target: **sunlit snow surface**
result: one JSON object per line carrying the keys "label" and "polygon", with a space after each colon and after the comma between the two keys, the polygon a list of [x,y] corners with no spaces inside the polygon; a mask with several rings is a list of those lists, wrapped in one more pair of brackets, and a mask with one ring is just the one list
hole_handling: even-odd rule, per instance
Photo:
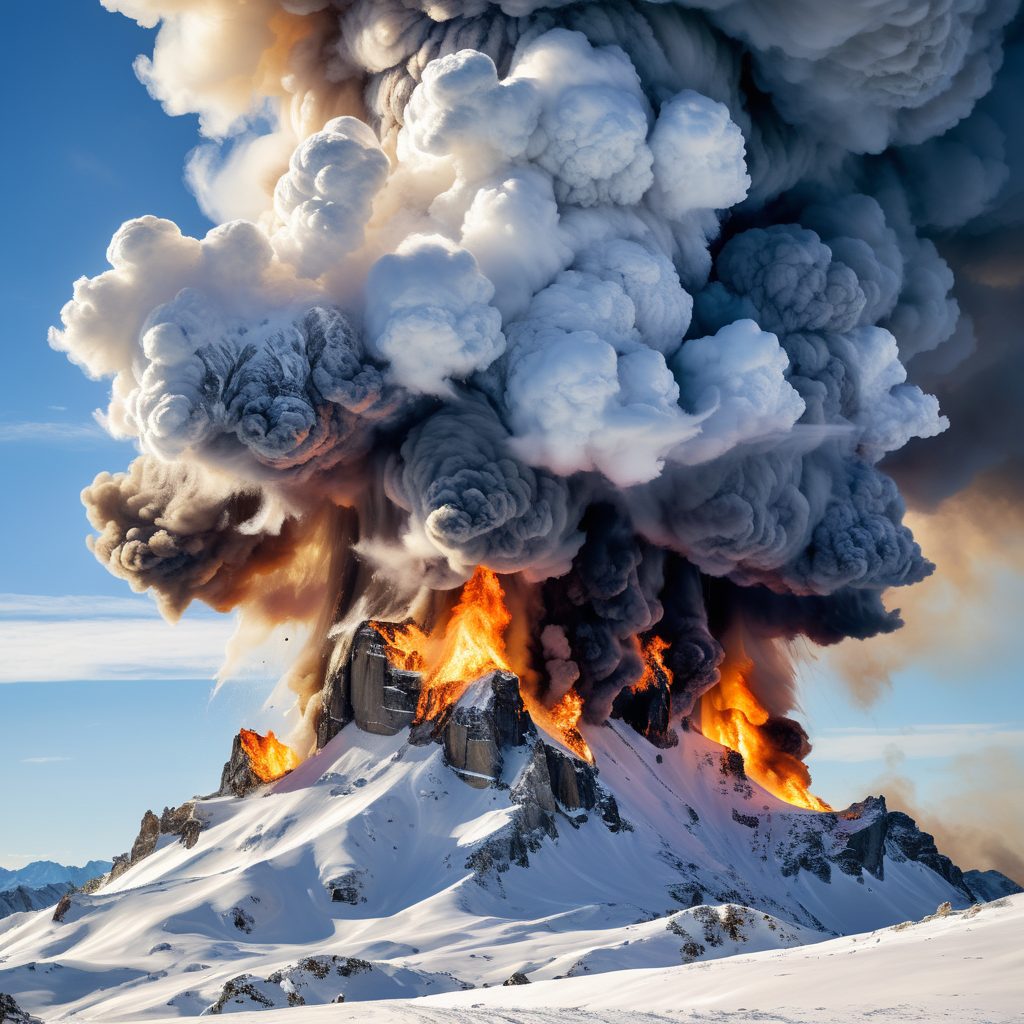
{"label": "sunlit snow surface", "polygon": [[[963,961],[912,998],[935,1000],[939,991],[982,991],[995,1000],[1015,975],[999,958],[1016,957],[1020,979],[1021,897],[981,912],[865,937],[826,940],[921,918],[952,895],[943,878],[915,861],[885,862],[885,881],[845,874],[833,866],[830,883],[803,869],[784,874],[781,865],[816,819],[721,771],[721,748],[695,733],[683,733],[679,747],[660,753],[623,724],[585,732],[605,785],[633,830],[611,832],[597,814],[558,816],[558,839],[543,838],[525,866],[477,871],[466,863],[510,827],[514,811],[507,788],[472,789],[443,764],[439,746],[409,747],[406,734],[373,737],[349,726],[319,754],[277,784],[244,799],[216,798],[197,805],[211,822],[191,851],[165,835],[155,853],[93,896],[78,895],[60,924],[46,910],[0,921],[0,990],[14,995],[25,1010],[46,1018],[117,1020],[195,1015],[215,1004],[232,978],[246,991],[222,1001],[222,1011],[296,1014],[296,1024],[319,1011],[336,1020],[490,1020],[489,1005],[532,1007],[523,1022],[574,1018],[539,1007],[593,1007],[597,1020],[634,1020],[618,1010],[678,1011],[693,1007],[826,1006],[852,1013],[851,998],[872,1006],[911,999],[917,969],[932,971],[936,950],[974,949],[994,962]],[[694,884],[702,888],[706,903],[733,902],[741,919],[721,925],[724,912],[688,906]],[[458,1014],[392,1000],[436,994],[460,1007]],[[529,752],[506,751],[504,778],[512,783]],[[529,975],[533,987],[493,988],[520,971]],[[989,983],[959,981],[980,971],[996,971]],[[837,842],[864,823],[841,821]],[[354,902],[332,902],[330,888],[342,888]],[[347,1005],[314,1008],[344,993]],[[995,1015],[972,1017],[956,1011],[959,1020],[1003,1020]]]}

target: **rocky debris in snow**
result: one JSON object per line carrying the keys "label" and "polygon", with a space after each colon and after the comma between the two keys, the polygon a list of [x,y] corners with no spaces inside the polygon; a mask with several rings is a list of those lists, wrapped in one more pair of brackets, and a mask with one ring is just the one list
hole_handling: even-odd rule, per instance
{"label": "rocky debris in snow", "polygon": [[363,886],[358,876],[364,872],[354,870],[330,879],[325,883],[325,887],[331,894],[332,902],[342,902],[355,905],[361,902],[366,903],[366,898],[359,893]]}
{"label": "rocky debris in snow", "polygon": [[979,902],[988,902],[1019,893],[1024,892],[1024,888],[998,871],[991,869],[986,871],[976,870],[963,871],[963,878],[974,897]]}
{"label": "rocky debris in snow", "polygon": [[66,914],[73,904],[70,897],[66,892],[60,899],[55,908],[52,920],[58,923],[63,923]]}
{"label": "rocky debris in snow", "polygon": [[45,1024],[41,1019],[23,1011],[12,996],[4,993],[0,993],[0,1024]]}
{"label": "rocky debris in snow", "polygon": [[72,883],[64,882],[34,888],[20,885],[0,892],[0,920],[15,913],[27,912],[43,909],[56,904],[67,891],[73,888]]}
{"label": "rocky debris in snow", "polygon": [[530,980],[523,972],[514,972],[503,984],[503,986],[514,986],[530,984]]}
{"label": "rocky debris in snow", "polygon": [[81,886],[80,890],[83,894],[90,895],[96,892],[110,880],[110,872],[93,878],[88,880]]}
{"label": "rocky debris in snow", "polygon": [[472,988],[449,974],[431,974],[385,962],[373,962],[353,957],[334,955],[314,955],[275,970],[262,980],[251,974],[242,974],[226,982],[216,1000],[205,1012],[212,1014],[242,1010],[258,1010],[279,1007],[341,1003],[349,999],[391,998]]}
{"label": "rocky debris in snow", "polygon": [[[391,665],[382,636],[371,624],[365,623],[357,629],[353,639],[347,672],[347,690],[353,718],[361,730],[378,735],[394,735],[412,723],[416,714],[421,682],[419,673],[400,670]],[[339,698],[332,698],[333,705]]]}

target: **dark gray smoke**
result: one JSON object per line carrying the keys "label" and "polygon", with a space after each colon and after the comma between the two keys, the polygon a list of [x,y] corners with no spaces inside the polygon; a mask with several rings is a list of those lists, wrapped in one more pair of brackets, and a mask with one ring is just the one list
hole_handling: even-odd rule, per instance
{"label": "dark gray smoke", "polygon": [[[624,693],[643,673],[642,644],[660,637],[673,681],[646,691],[643,715],[679,717],[716,681],[724,639],[739,623],[761,647],[802,635],[821,645],[898,628],[881,595],[933,571],[905,524],[903,491],[925,506],[965,486],[982,469],[1019,479],[1022,290],[1024,286],[1024,132],[1018,110],[1024,67],[1018,0],[820,2],[812,12],[796,1],[280,0],[299,42],[264,44],[263,14],[222,1],[107,0],[145,22],[164,21],[155,55],[138,71],[171,113],[194,109],[225,151],[202,150],[189,172],[203,205],[226,221],[199,241],[152,217],[126,223],[110,245],[108,273],[79,283],[52,341],[92,374],[115,376],[109,423],[147,453],[126,478],[102,478],[87,492],[101,559],[139,588],[155,586],[173,612],[194,596],[225,607],[243,590],[249,563],[286,556],[291,531],[330,501],[361,508],[355,551],[371,571],[441,590],[458,586],[479,563],[538,585],[540,611],[532,655],[552,703],[574,685],[592,722],[630,709]],[[807,739],[787,718],[789,685],[779,681],[767,729],[780,749],[802,757]],[[238,76],[252,73],[252,109],[239,97]],[[286,509],[269,526],[259,517],[277,501]],[[277,111],[273,132],[258,135],[268,110]],[[228,71],[192,77],[193,65]]]}

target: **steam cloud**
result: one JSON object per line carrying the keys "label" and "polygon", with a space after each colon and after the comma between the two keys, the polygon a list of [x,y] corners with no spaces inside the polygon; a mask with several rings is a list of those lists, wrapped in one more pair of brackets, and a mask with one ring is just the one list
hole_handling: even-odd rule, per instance
{"label": "steam cloud", "polygon": [[[126,477],[101,477],[86,493],[99,558],[138,588],[155,587],[173,614],[195,596],[225,607],[331,503],[359,509],[358,557],[397,587],[454,588],[480,564],[539,583],[542,607],[534,653],[553,700],[576,685],[594,722],[643,671],[636,635],[655,633],[668,642],[675,715],[685,714],[716,679],[723,635],[741,619],[765,643],[802,634],[822,644],[894,630],[901,622],[880,597],[933,571],[906,525],[897,479],[920,501],[935,500],[1017,452],[1021,432],[975,421],[991,373],[1021,374],[1020,352],[1004,343],[1024,274],[1004,278],[982,256],[1024,217],[1024,140],[1012,95],[1024,67],[1016,0],[820,2],[813,15],[792,0],[566,2],[562,0],[102,0],[105,6],[160,29],[152,58],[139,57],[136,72],[170,113],[197,112],[209,141],[192,155],[187,173],[203,209],[220,224],[200,241],[151,216],[124,224],[107,250],[112,270],[79,283],[50,341],[94,377],[114,376],[108,426],[137,440],[142,455]],[[781,746],[805,753],[784,686],[770,706]],[[967,303],[987,332],[977,344],[944,253],[968,275]],[[1002,307],[984,306],[988,288],[1005,296]]]}

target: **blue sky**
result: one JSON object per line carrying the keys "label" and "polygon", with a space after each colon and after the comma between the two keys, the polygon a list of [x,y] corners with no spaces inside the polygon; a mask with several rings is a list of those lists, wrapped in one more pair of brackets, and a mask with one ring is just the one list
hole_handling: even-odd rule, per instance
{"label": "blue sky", "polygon": [[[107,382],[92,382],[45,342],[76,277],[101,273],[108,239],[126,218],[150,213],[174,219],[186,233],[202,236],[209,226],[182,181],[186,154],[199,142],[196,117],[168,118],[133,76],[132,60],[151,50],[154,34],[88,0],[65,0],[47,5],[3,5],[3,23],[6,113],[13,153],[0,169],[7,197],[2,340],[5,372],[0,378],[0,471],[7,487],[0,508],[0,704],[0,818],[20,823],[0,837],[0,866],[16,868],[35,858],[80,863],[129,849],[142,813],[216,788],[232,735],[241,723],[262,728],[279,722],[280,708],[264,710],[281,647],[255,652],[240,677],[212,696],[212,678],[233,622],[201,609],[191,610],[176,628],[161,622],[153,604],[101,569],[83,542],[89,528],[78,495],[97,472],[125,470],[134,450],[103,435],[90,414],[106,404]],[[815,791],[838,807],[865,796],[886,770],[888,756],[932,803],[958,785],[955,757],[995,745],[1019,760],[1024,749],[1024,691],[1016,645],[1024,588],[1018,577],[999,578],[992,565],[991,614],[994,636],[944,635],[894,677],[894,686],[867,710],[853,702],[825,656],[802,674],[803,719],[817,747],[811,758]]]}

